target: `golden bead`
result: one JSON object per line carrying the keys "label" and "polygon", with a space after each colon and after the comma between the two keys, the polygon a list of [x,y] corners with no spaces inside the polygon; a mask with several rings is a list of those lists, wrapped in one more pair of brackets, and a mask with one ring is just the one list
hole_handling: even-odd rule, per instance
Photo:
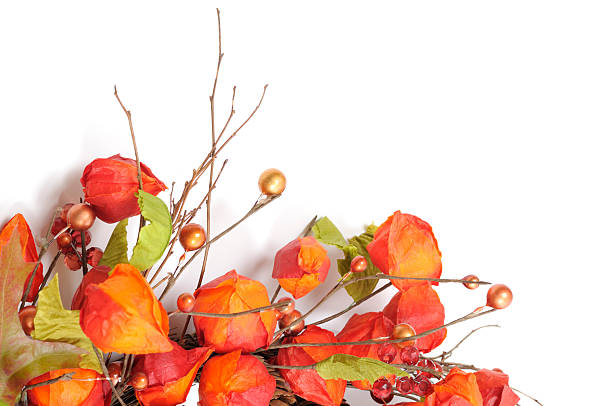
{"label": "golden bead", "polygon": [[84,203],[80,203],[72,206],[67,212],[68,224],[69,227],[76,231],[84,231],[90,228],[93,224],[96,218],[94,210],[88,205]]}
{"label": "golden bead", "polygon": [[194,223],[189,223],[182,228],[179,235],[179,240],[185,251],[192,251],[196,250],[200,248],[205,244],[206,240],[206,233],[204,229],[201,225]]}
{"label": "golden bead", "polygon": [[67,232],[63,232],[56,237],[57,244],[59,249],[66,248],[70,246],[72,242],[72,238],[71,234]]}
{"label": "golden bead", "polygon": [[476,275],[470,274],[461,279],[467,282],[462,283],[465,287],[471,290],[478,288],[479,284],[473,282],[478,282],[480,281],[478,277]]}
{"label": "golden bead", "polygon": [[30,305],[32,306],[27,306],[22,309],[18,314],[19,319],[23,330],[26,335],[30,336],[33,331],[35,327],[34,324],[34,320],[37,310],[36,306]]}
{"label": "golden bead", "polygon": [[114,362],[110,364],[109,364],[107,368],[109,376],[113,385],[117,384],[122,373],[122,363],[118,362]]}
{"label": "golden bead", "polygon": [[[408,324],[403,323],[401,324],[396,324],[393,328],[391,335],[391,340],[407,338],[416,335],[416,332],[412,326]],[[416,340],[409,340],[397,343],[396,344],[400,347],[404,347],[413,346],[416,344]]]}
{"label": "golden bead", "polygon": [[193,309],[195,306],[195,298],[192,294],[188,293],[183,293],[177,297],[177,307],[180,312],[186,313],[190,313]]}
{"label": "golden bead", "polygon": [[365,271],[367,269],[368,263],[367,259],[363,256],[357,256],[352,259],[350,266],[350,268],[353,273],[357,273]]}
{"label": "golden bead", "polygon": [[280,195],[285,189],[286,185],[286,179],[283,173],[277,169],[271,168],[266,170],[260,175],[258,183],[260,191],[264,194],[270,196]]}
{"label": "golden bead", "polygon": [[295,309],[295,302],[292,298],[288,297],[285,297],[278,299],[277,303],[286,302],[287,302],[287,305],[283,307],[277,308],[278,312],[282,315],[286,315],[292,313]]}
{"label": "golden bead", "polygon": [[148,379],[146,375],[144,373],[140,372],[134,372],[130,380],[130,385],[137,391],[145,389],[148,385]]}
{"label": "golden bead", "polygon": [[487,305],[493,308],[498,309],[503,309],[507,307],[511,304],[513,297],[512,290],[511,292],[510,288],[503,284],[497,284],[490,287],[487,294]]}
{"label": "golden bead", "polygon": [[[296,320],[303,316],[298,310],[293,310],[293,311],[283,316],[279,321],[279,328],[283,329],[287,327],[292,324]],[[287,330],[284,334],[291,335],[296,335],[300,333],[304,329],[305,325],[304,320],[301,321]]]}

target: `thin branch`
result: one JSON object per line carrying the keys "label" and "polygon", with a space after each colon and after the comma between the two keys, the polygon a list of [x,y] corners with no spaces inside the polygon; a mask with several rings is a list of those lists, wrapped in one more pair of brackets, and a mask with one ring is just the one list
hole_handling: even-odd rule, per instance
{"label": "thin branch", "polygon": [[346,313],[362,303],[375,296],[381,292],[392,286],[391,281],[382,287],[353,303],[343,310],[339,312],[318,321],[313,323],[308,323],[312,325],[317,325],[325,323],[330,321]]}
{"label": "thin branch", "polygon": [[185,315],[202,317],[217,318],[233,318],[264,311],[268,311],[272,309],[282,308],[287,306],[287,303],[281,302],[265,306],[251,309],[246,311],[239,312],[233,313],[227,313],[223,314],[219,313],[188,312],[182,312],[172,313],[169,315],[179,315],[177,314]]}
{"label": "thin branch", "polygon": [[56,382],[72,380],[72,376],[77,372],[74,371],[72,372],[66,373],[59,376],[55,378],[29,385],[24,386],[22,389],[22,393],[28,390],[43,386],[50,385],[56,383]]}
{"label": "thin branch", "polygon": [[126,108],[119,97],[116,85],[114,87],[114,94],[121,107],[125,113],[127,117],[129,125],[133,146],[134,150],[137,169],[137,175],[139,187],[140,190],[143,190],[143,185],[141,172],[140,161],[136,141],[133,126],[132,120],[131,111]]}
{"label": "thin branch", "polygon": [[439,358],[443,361],[444,361],[449,358],[452,354],[454,350],[455,350],[473,334],[481,329],[491,327],[497,327],[499,328],[500,326],[496,324],[492,325],[487,325],[481,326],[473,330],[469,333],[454,346],[451,350],[446,352],[446,351],[439,355],[433,358]]}
{"label": "thin branch", "polygon": [[496,311],[498,309],[491,309],[483,312],[472,312],[467,315],[440,326],[415,335],[410,337],[381,341],[380,339],[349,342],[312,343],[303,343],[281,344],[267,347],[267,348],[256,350],[255,353],[267,350],[296,347],[311,347],[334,346],[357,345],[366,345],[386,343],[398,343],[415,340],[429,335],[444,328],[475,318],[483,316]]}
{"label": "thin branch", "polygon": [[34,305],[36,304],[39,296],[40,289],[45,286],[50,278],[50,277],[55,266],[61,255],[61,251],[58,251],[52,261],[44,276],[43,280],[40,286],[39,293],[38,291],[32,303]]}
{"label": "thin branch", "polygon": [[81,241],[81,252],[82,250],[81,258],[83,277],[87,274],[88,270],[87,261],[87,252],[85,236],[85,231],[80,231]]}
{"label": "thin branch", "polygon": [[509,388],[527,397],[539,405],[543,406],[543,404],[539,401],[533,397],[515,388],[511,387]]}
{"label": "thin branch", "polygon": [[280,284],[278,284],[275,290],[271,299],[271,302],[274,302],[279,294],[281,289]]}
{"label": "thin branch", "polygon": [[[111,389],[113,393],[117,398],[119,402],[122,406],[127,406],[123,400],[122,399],[110,377],[102,356],[101,355],[98,349],[92,343],[92,348],[98,359],[101,368],[103,372],[103,374],[109,382]],[[123,382],[123,378],[122,376],[122,380]],[[112,404],[112,399],[111,402]]]}

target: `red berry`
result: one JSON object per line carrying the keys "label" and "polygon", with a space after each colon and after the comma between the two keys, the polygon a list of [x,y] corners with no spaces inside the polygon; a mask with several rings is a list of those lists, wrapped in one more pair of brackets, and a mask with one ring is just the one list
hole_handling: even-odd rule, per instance
{"label": "red berry", "polygon": [[193,309],[195,305],[195,298],[192,294],[188,293],[182,293],[177,299],[177,307],[180,312],[186,313],[190,313]]}
{"label": "red berry", "polygon": [[383,398],[379,398],[372,392],[370,392],[371,398],[376,402],[380,404],[387,404],[392,401],[394,395],[392,392],[387,398],[381,399]]}
{"label": "red berry", "polygon": [[282,307],[281,307],[277,309],[281,315],[285,315],[290,313],[294,311],[295,309],[295,302],[292,298],[288,297],[283,297],[278,300],[278,303],[283,302],[288,302],[286,306]]}
{"label": "red berry", "polygon": [[367,269],[368,263],[367,259],[363,256],[357,256],[352,259],[350,266],[351,270],[353,273],[357,273],[365,271]]}
{"label": "red berry", "polygon": [[396,387],[399,392],[403,394],[407,394],[412,393],[415,383],[413,379],[408,376],[404,376],[399,378],[396,380]]}
{"label": "red berry", "polygon": [[122,363],[118,362],[114,362],[110,364],[109,364],[107,368],[109,376],[113,385],[116,385],[118,382],[122,372]]}
{"label": "red berry", "polygon": [[148,385],[148,379],[146,375],[142,372],[134,372],[130,380],[130,385],[137,391],[145,389]]}
{"label": "red berry", "polygon": [[371,391],[373,396],[377,397],[378,399],[385,400],[385,402],[389,395],[393,396],[393,386],[389,380],[383,377],[377,380],[373,383]]}
{"label": "red berry", "polygon": [[101,259],[103,255],[103,252],[100,248],[96,247],[90,247],[86,252],[87,258],[87,263],[91,266],[93,267],[97,266]]}
{"label": "red berry", "polygon": [[410,346],[408,347],[404,347],[400,352],[400,357],[401,361],[405,364],[412,365],[416,365],[419,360],[419,357],[420,353],[418,348],[414,346]]}
{"label": "red berry", "polygon": [[[79,231],[74,231],[72,232],[72,236],[73,244],[74,242],[76,248],[80,250],[82,242],[81,239],[81,232]],[[91,241],[91,233],[88,231],[84,231],[85,239],[85,245],[87,246]]]}
{"label": "red berry", "polygon": [[394,344],[388,343],[379,346],[377,351],[379,359],[384,362],[387,363],[391,363],[395,358],[397,354],[397,348]]}
{"label": "red berry", "polygon": [[74,271],[81,269],[82,265],[81,261],[79,257],[76,253],[69,253],[64,255],[64,262],[67,267],[71,270]]}
{"label": "red berry", "polygon": [[[417,364],[417,366],[440,372],[442,371],[442,369],[440,365],[428,359],[421,359]],[[426,378],[430,378],[434,376],[430,373],[426,371],[420,371],[419,370],[418,375],[423,377]]]}
{"label": "red berry", "polygon": [[427,396],[433,392],[433,386],[430,381],[426,378],[422,376],[417,376],[414,381],[413,389],[413,393],[414,393],[420,396]]}
{"label": "red berry", "polygon": [[60,215],[60,217],[66,224],[68,220],[67,215],[67,214],[71,207],[75,205],[72,203],[68,203],[63,205]]}
{"label": "red berry", "polygon": [[56,240],[58,247],[60,250],[71,246],[72,240],[71,234],[67,232],[63,232],[56,237]]}
{"label": "red berry", "polygon": [[58,217],[58,218],[55,219],[51,229],[51,234],[56,235],[66,228],[68,226],[67,225],[66,221],[65,221]]}

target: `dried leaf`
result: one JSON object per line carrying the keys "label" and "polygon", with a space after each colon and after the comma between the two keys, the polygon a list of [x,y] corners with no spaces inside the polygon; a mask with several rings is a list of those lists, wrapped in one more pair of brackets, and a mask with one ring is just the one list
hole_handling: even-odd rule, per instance
{"label": "dried leaf", "polygon": [[111,270],[116,265],[122,263],[128,263],[127,248],[128,250],[127,233],[126,229],[128,222],[127,218],[117,223],[110,238],[103,255],[98,265],[108,266]]}
{"label": "dried leaf", "polygon": [[335,354],[315,364],[315,369],[323,379],[342,379],[354,381],[363,380],[367,380],[373,382],[381,377],[392,374],[398,376],[408,376],[409,373],[380,361],[365,357],[358,357],[346,354]]}
{"label": "dried leaf", "polygon": [[51,370],[78,367],[82,350],[75,346],[65,343],[54,343],[38,341],[26,336],[22,329],[17,314],[17,310],[27,275],[32,271],[34,264],[24,262],[19,241],[19,231],[15,231],[8,243],[4,246],[0,255],[0,291],[4,292],[0,299],[0,317],[1,321],[0,338],[0,405],[13,405],[18,397],[23,386],[30,380]]}
{"label": "dried leaf", "polygon": [[166,205],[162,200],[147,192],[140,190],[138,193],[138,203],[140,207],[142,215],[150,223],[141,229],[138,241],[134,249],[130,264],[142,271],[151,267],[156,261],[160,259],[169,243],[172,231],[172,222],[170,214]]}
{"label": "dried leaf", "polygon": [[63,307],[60,295],[58,278],[57,273],[47,286],[40,291],[36,315],[34,320],[35,328],[31,336],[38,340],[50,342],[60,342],[72,344],[86,351],[79,364],[80,368],[89,369],[102,373],[97,357],[92,351],[92,342],[84,333],[81,328],[79,322],[80,312],[77,310],[67,310]]}

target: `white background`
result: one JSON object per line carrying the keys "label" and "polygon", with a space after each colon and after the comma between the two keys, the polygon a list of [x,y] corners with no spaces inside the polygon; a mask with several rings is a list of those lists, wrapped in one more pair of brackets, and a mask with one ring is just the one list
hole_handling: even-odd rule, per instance
{"label": "white background", "polygon": [[[84,166],[94,158],[133,154],[126,119],[113,97],[113,84],[132,111],[141,157],[165,183],[181,185],[208,152],[210,137],[208,99],[216,62],[216,6],[221,6],[225,57],[218,90],[218,121],[225,120],[232,85],[238,85],[237,118],[244,118],[255,104],[265,83],[271,84],[262,109],[222,156],[230,161],[213,196],[212,236],[242,216],[258,196],[258,173],[269,167],[282,168],[288,179],[287,193],[212,247],[207,279],[234,270],[274,287],[270,278],[273,255],[316,214],[329,216],[347,236],[360,232],[367,222],[382,223],[395,209],[414,214],[431,223],[440,245],[446,278],[475,273],[485,280],[506,283],[514,289],[514,304],[503,312],[450,329],[445,348],[450,348],[466,333],[479,325],[499,322],[502,328],[481,331],[457,352],[455,360],[507,371],[512,385],[539,398],[545,405],[606,403],[592,385],[606,375],[610,359],[604,326],[609,318],[611,213],[609,141],[612,127],[611,6],[606,1],[472,1],[339,3],[311,1],[300,6],[282,2],[253,4],[190,2],[2,2],[0,6],[0,117],[2,192],[0,200],[0,221],[7,221],[15,212],[23,212],[37,235],[44,233],[54,207],[80,198],[79,178]],[[438,287],[449,321],[483,304],[487,289],[468,291],[459,285]],[[60,274],[65,303],[69,303],[79,275],[62,268]],[[325,284],[297,304],[304,311],[335,283],[335,265]],[[312,319],[351,303],[348,296],[340,293]],[[112,227],[99,223],[94,226],[94,244],[104,247]],[[200,265],[196,265],[173,292],[193,290]],[[392,294],[360,306],[359,313],[380,310]],[[370,403],[354,390],[346,393],[357,404]],[[337,333],[348,318],[326,326]]]}

